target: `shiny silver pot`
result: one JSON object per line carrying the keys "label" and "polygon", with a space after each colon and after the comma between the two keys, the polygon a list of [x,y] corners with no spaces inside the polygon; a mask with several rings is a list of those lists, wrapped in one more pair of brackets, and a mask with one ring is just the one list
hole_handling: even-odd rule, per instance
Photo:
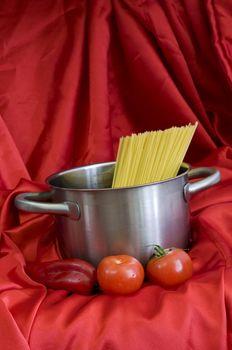
{"label": "shiny silver pot", "polygon": [[[96,265],[100,259],[107,255],[120,254],[128,254],[137,257],[141,262],[145,263],[152,253],[154,243],[166,247],[176,246],[181,247],[187,247],[190,238],[189,207],[188,203],[191,195],[215,184],[220,181],[220,172],[212,168],[198,168],[190,170],[187,164],[183,164],[178,175],[174,178],[146,185],[116,189],[111,188],[115,162],[110,162],[75,168],[52,175],[47,179],[51,192],[31,193],[22,193],[15,198],[16,207],[25,211],[52,214],[56,214],[59,247],[64,257],[78,257],[91,262]],[[188,180],[192,178],[203,178],[192,183]]]}

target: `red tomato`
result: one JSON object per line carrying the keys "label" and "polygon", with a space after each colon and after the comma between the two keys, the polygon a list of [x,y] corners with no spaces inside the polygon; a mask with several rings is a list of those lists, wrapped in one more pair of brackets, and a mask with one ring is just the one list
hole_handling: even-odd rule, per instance
{"label": "red tomato", "polygon": [[118,255],[114,256],[108,256],[102,259],[99,264],[97,268],[97,279],[100,287],[104,293],[109,294],[118,294],[123,295],[132,293],[136,291],[142,286],[144,279],[144,269],[141,263],[135,258],[131,256],[125,255]]}
{"label": "red tomato", "polygon": [[172,287],[177,286],[189,279],[192,275],[193,270],[193,266],[192,261],[190,257],[184,250],[179,248],[163,249],[156,245],[154,255],[148,262],[146,266],[146,274],[150,281],[161,286],[166,287]]}

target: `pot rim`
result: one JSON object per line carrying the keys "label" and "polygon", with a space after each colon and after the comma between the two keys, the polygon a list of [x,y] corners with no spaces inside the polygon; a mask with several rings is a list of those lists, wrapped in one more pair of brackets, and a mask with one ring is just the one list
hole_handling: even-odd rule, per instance
{"label": "pot rim", "polygon": [[82,188],[68,187],[53,185],[51,182],[56,179],[56,178],[72,172],[78,169],[90,168],[103,165],[113,165],[117,162],[114,161],[110,162],[104,162],[81,166],[72,168],[59,172],[54,173],[46,178],[46,182],[51,188],[56,189],[67,191],[73,191],[82,192],[80,191],[90,192],[95,191],[93,192],[106,191],[123,191],[131,189],[135,189],[139,188],[152,186],[161,184],[169,182],[175,180],[184,176],[188,173],[191,168],[191,167],[188,163],[184,162],[182,162],[181,167],[187,169],[180,174],[174,177],[159,181],[150,183],[132,186],[128,186],[116,188],[109,187],[101,188]]}

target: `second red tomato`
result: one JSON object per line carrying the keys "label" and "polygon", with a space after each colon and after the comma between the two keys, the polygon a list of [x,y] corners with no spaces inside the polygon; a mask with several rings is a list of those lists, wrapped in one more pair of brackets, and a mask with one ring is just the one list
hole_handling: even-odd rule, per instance
{"label": "second red tomato", "polygon": [[148,262],[146,268],[146,274],[150,281],[161,286],[166,288],[178,286],[188,280],[192,276],[193,270],[193,266],[192,261],[190,257],[183,249],[175,248],[168,249],[164,249],[159,246],[155,246],[155,254]]}

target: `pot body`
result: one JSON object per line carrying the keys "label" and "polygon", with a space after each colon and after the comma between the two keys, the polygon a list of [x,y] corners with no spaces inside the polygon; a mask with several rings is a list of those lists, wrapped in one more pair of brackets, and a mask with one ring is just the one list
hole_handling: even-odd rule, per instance
{"label": "pot body", "polygon": [[[50,176],[47,181],[51,189],[48,196],[57,208],[60,203],[64,203],[61,212],[56,215],[59,248],[63,257],[73,258],[78,257],[97,265],[103,257],[109,255],[126,254],[134,256],[144,264],[152,254],[154,245],[158,244],[164,247],[188,247],[190,233],[188,195],[189,191],[188,175],[189,171],[188,167],[183,165],[178,176],[168,180],[141,186],[111,189],[111,185],[115,163],[110,162],[75,168]],[[45,202],[43,210],[35,210],[29,206],[32,202],[29,197],[23,202],[22,194],[20,198],[16,198],[16,206],[22,210],[46,212],[46,205],[53,205]],[[40,193],[37,199],[33,196],[35,203],[40,199]]]}
{"label": "pot body", "polygon": [[[103,256],[121,254],[130,254],[145,263],[153,251],[154,244],[158,244],[164,247],[187,247],[190,235],[189,216],[188,204],[184,198],[183,189],[188,180],[186,168],[183,174],[171,180],[142,186],[118,189],[109,188],[112,181],[113,171],[112,164],[105,164],[99,166],[96,172],[96,167],[85,167],[76,169],[48,179],[49,184],[53,187],[53,202],[77,202],[80,210],[80,215],[78,220],[63,216],[56,216],[59,246],[63,256],[68,257],[79,257],[91,262],[96,265]],[[65,190],[59,186],[66,186]]]}

